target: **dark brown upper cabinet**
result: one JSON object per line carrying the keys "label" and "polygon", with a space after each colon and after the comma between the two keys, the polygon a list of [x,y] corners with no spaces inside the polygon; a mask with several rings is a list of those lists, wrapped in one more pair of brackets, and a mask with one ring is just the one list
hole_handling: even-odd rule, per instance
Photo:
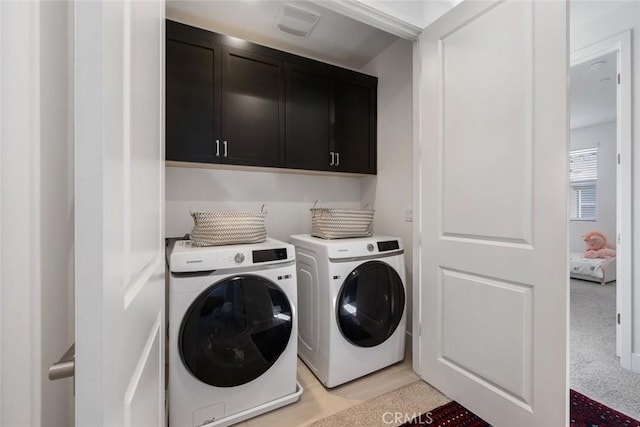
{"label": "dark brown upper cabinet", "polygon": [[166,66],[166,159],[170,160],[205,163],[221,163],[256,166],[284,167],[285,61],[234,46],[238,41],[223,36],[175,22],[167,21]]}
{"label": "dark brown upper cabinet", "polygon": [[224,45],[223,50],[222,77],[222,136],[220,157],[223,163],[258,166],[284,166],[285,104],[285,65],[284,61],[230,47]]}
{"label": "dark brown upper cabinet", "polygon": [[291,168],[376,174],[376,137],[377,79],[334,67],[293,64],[287,63],[287,88],[286,165]]}
{"label": "dark brown upper cabinet", "polygon": [[283,167],[297,169],[376,174],[376,138],[377,78],[175,22],[167,20],[166,85],[166,159],[171,160],[204,163],[222,163],[253,166]]}
{"label": "dark brown upper cabinet", "polygon": [[296,64],[287,64],[287,90],[286,115],[287,119],[286,134],[286,164],[290,168],[327,171],[331,170],[330,153],[333,147],[333,128],[331,119],[333,114],[332,81],[330,74],[319,67],[303,66]]}
{"label": "dark brown upper cabinet", "polygon": [[357,172],[375,174],[376,170],[377,98],[377,80],[367,79],[336,79],[334,83],[334,132],[334,144],[332,148],[334,159],[334,166],[336,170],[346,172]]}
{"label": "dark brown upper cabinet", "polygon": [[220,91],[216,89],[219,85],[220,71],[217,66],[220,62],[220,47],[206,42],[195,44],[179,39],[167,39],[166,50],[166,159],[171,160],[210,163],[217,162],[215,140],[220,137]]}

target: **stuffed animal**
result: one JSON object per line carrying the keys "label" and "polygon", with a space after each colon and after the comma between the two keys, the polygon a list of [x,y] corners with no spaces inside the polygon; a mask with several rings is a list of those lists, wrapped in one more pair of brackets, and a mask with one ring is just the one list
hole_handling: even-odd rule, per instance
{"label": "stuffed animal", "polygon": [[584,240],[587,246],[585,253],[585,258],[602,258],[607,259],[612,258],[616,256],[616,250],[611,247],[607,242],[606,237],[601,233],[597,231],[592,231],[584,235]]}

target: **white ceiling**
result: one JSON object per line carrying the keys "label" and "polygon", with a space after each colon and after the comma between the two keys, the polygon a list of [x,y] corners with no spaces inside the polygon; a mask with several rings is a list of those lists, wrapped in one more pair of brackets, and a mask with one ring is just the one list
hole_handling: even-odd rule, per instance
{"label": "white ceiling", "polygon": [[[575,66],[571,67],[569,84],[570,90],[570,129],[616,120],[616,82],[617,74],[616,53],[613,52],[603,56]],[[606,62],[601,68],[594,70],[591,65],[600,61]]]}
{"label": "white ceiling", "polygon": [[167,18],[228,35],[237,37],[260,44],[353,69],[360,69],[395,41],[397,37],[324,8],[317,4],[304,1],[291,1],[287,2],[321,14],[320,21],[307,38],[298,37],[279,31],[276,26],[278,14],[285,1],[231,0],[205,1],[167,0],[166,5]]}
{"label": "white ceiling", "polygon": [[276,26],[278,13],[286,1],[279,0],[167,0],[166,5],[167,18],[240,38],[264,45],[358,70],[368,63],[397,39],[397,35],[411,39],[425,27],[459,3],[461,0],[294,0],[287,2],[321,14],[320,21],[308,38],[301,38],[279,31]]}

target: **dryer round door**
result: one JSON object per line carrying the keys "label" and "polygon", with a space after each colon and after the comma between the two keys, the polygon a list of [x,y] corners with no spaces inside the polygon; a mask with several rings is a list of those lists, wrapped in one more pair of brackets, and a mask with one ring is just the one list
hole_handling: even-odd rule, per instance
{"label": "dryer round door", "polygon": [[357,346],[364,347],[373,347],[386,341],[395,331],[402,319],[405,302],[405,293],[402,281],[396,271],[386,263],[379,261],[369,261],[358,266],[350,273],[343,283],[337,298],[336,312],[338,327],[345,339]]}
{"label": "dryer round door", "polygon": [[252,275],[240,275],[225,279],[212,285],[197,297],[187,311],[182,321],[178,341],[179,350],[183,363],[195,378],[210,385],[220,387],[233,387],[247,383],[259,377],[273,365],[286,348],[291,338],[293,323],[292,308],[285,293],[274,283],[261,277]]}

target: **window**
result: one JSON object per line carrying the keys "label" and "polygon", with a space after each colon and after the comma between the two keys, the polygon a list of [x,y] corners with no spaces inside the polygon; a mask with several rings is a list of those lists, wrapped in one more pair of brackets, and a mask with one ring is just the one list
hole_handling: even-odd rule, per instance
{"label": "window", "polygon": [[597,148],[588,148],[590,149],[575,150],[570,152],[569,160],[570,178],[569,199],[570,197],[570,219],[575,220],[596,221],[597,183]]}

